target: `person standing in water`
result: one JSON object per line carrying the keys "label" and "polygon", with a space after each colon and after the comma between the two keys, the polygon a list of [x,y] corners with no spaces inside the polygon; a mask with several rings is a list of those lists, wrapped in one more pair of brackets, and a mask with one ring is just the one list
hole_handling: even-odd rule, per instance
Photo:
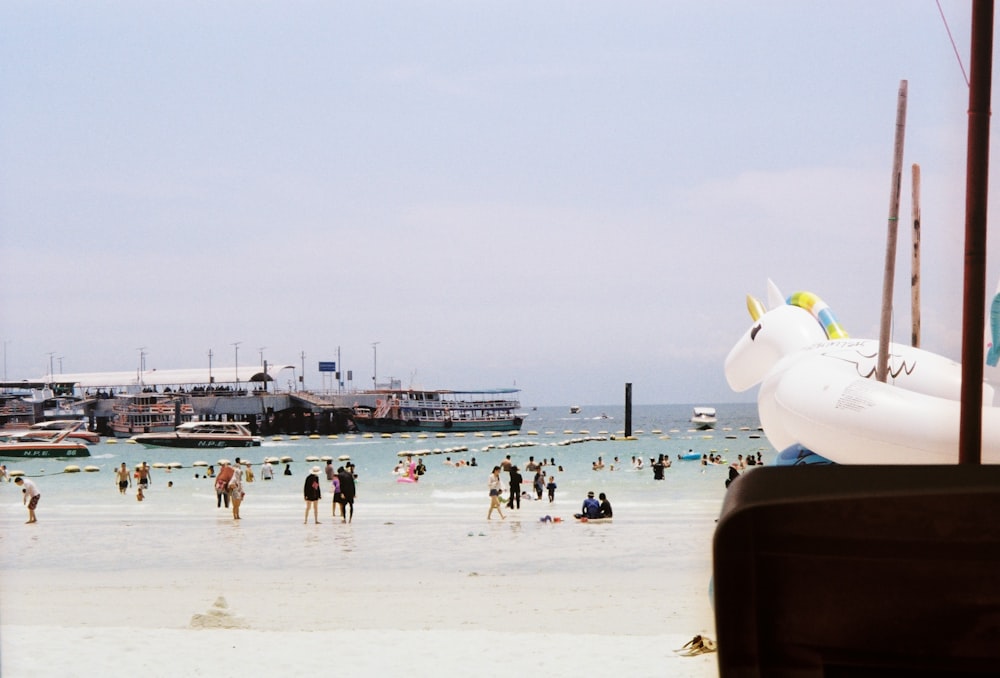
{"label": "person standing in water", "polygon": [[305,480],[303,489],[306,506],[304,524],[308,522],[308,517],[310,509],[312,509],[315,523],[319,525],[318,516],[318,504],[321,497],[321,491],[319,478],[320,468],[314,465]]}
{"label": "person standing in water", "polygon": [[131,486],[131,475],[124,461],[122,462],[119,468],[116,472],[116,479],[120,494],[126,494],[127,489]]}
{"label": "person standing in water", "polygon": [[495,466],[488,480],[488,484],[490,501],[490,506],[487,519],[490,520],[495,509],[499,514],[502,519],[506,519],[500,507],[500,496],[502,489],[502,481],[500,477],[500,466]]}
{"label": "person standing in water", "polygon": [[352,522],[353,518],[353,508],[356,495],[356,484],[352,466],[348,465],[347,469],[343,467],[338,467],[337,473],[340,487],[339,501],[341,508],[341,512],[342,522]]}
{"label": "person standing in water", "polygon": [[512,465],[509,470],[509,494],[507,507],[512,510],[516,508],[520,509],[521,490],[520,487],[522,481],[522,477],[520,473],[517,465]]}
{"label": "person standing in water", "polygon": [[242,466],[237,457],[237,462],[233,469],[233,474],[228,483],[228,490],[230,494],[233,518],[237,520],[241,519],[240,512],[240,506],[245,495],[243,487],[243,473]]}
{"label": "person standing in water", "polygon": [[15,484],[22,488],[23,498],[23,504],[26,505],[29,513],[29,518],[26,524],[37,522],[35,511],[40,499],[40,492],[37,486],[33,481],[17,476],[15,479]]}

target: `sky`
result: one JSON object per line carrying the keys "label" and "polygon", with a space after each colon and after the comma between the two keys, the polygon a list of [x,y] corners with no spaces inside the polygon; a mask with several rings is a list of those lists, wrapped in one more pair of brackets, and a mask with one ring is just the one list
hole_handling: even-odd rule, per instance
{"label": "sky", "polygon": [[[299,365],[306,389],[329,389],[317,362],[337,361],[355,389],[396,378],[405,386],[460,389],[518,387],[524,406],[622,403],[629,382],[634,404],[750,402],[755,394],[731,392],[723,374],[724,357],[750,324],[745,294],[765,298],[768,278],[785,293],[808,290],[825,300],[852,337],[878,337],[899,88],[908,82],[902,197],[892,339],[910,341],[911,165],[921,166],[922,347],[958,360],[961,346],[968,85],[971,3],[954,0],[813,2],[589,1],[164,2],[7,0],[0,5],[0,326],[6,380],[76,372],[134,370],[142,356],[148,369],[190,368],[267,362]],[[992,292],[1000,266],[989,258],[987,287]]]}

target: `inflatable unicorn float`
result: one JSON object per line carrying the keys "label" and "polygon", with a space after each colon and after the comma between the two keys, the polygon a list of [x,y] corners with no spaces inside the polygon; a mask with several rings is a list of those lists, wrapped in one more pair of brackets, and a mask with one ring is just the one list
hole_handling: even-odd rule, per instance
{"label": "inflatable unicorn float", "polygon": [[[814,294],[799,291],[786,299],[772,282],[768,281],[768,309],[752,295],[746,298],[753,324],[726,357],[725,372],[729,386],[739,393],[759,384],[758,407],[761,425],[773,446],[781,452],[798,446],[837,464],[957,464],[959,451],[961,365],[942,356],[906,345],[890,343],[887,382],[879,382],[875,377],[879,340],[849,338],[826,304]],[[996,407],[996,391],[990,383],[983,383],[982,463],[1000,463],[1000,407]],[[1000,348],[995,339],[986,362],[995,365]],[[993,320],[1000,320],[1000,304],[994,300]]]}

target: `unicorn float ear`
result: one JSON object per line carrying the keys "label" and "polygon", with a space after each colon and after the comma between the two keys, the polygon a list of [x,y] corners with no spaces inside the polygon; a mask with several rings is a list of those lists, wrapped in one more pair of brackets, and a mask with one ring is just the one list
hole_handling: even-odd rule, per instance
{"label": "unicorn float ear", "polygon": [[786,299],[777,286],[771,279],[767,279],[767,286],[768,308],[773,309],[786,304]]}

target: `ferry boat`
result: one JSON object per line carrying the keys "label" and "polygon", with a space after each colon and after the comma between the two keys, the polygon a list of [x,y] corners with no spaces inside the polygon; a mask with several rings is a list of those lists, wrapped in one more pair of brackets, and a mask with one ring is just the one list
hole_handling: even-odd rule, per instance
{"label": "ferry boat", "polygon": [[691,418],[692,423],[696,429],[704,430],[713,428],[717,422],[716,409],[712,407],[694,407],[693,414]]}
{"label": "ferry boat", "polygon": [[132,437],[134,441],[148,447],[197,448],[258,447],[261,443],[260,437],[253,435],[245,423],[230,421],[190,421],[177,426],[175,430],[168,432],[155,432],[139,434]]}
{"label": "ferry boat", "polygon": [[174,431],[176,426],[191,421],[194,415],[193,407],[169,395],[152,392],[122,395],[118,397],[113,407],[114,415],[110,425],[115,437],[124,438],[143,433],[169,433]]}
{"label": "ferry boat", "polygon": [[524,418],[515,412],[521,405],[514,395],[520,389],[494,389],[474,391],[439,390],[394,390],[371,391],[376,397],[375,406],[357,405],[353,408],[353,422],[361,432],[445,432],[520,431]]}

